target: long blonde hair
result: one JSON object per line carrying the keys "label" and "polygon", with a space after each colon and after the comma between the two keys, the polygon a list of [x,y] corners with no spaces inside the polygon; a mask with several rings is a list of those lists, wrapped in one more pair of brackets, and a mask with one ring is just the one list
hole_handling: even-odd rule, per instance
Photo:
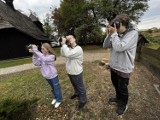
{"label": "long blonde hair", "polygon": [[49,53],[54,55],[55,56],[55,60],[56,60],[56,56],[55,53],[52,48],[50,44],[48,43],[43,43],[42,46],[47,49],[47,50]]}

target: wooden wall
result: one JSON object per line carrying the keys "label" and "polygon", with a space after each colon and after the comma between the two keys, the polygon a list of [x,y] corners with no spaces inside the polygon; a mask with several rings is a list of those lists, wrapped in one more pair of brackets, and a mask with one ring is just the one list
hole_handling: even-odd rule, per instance
{"label": "wooden wall", "polygon": [[27,35],[20,32],[15,29],[2,29],[4,30],[0,30],[0,60],[3,60],[10,59],[23,57],[30,56],[32,55],[26,50],[26,45],[30,44],[32,44],[30,43],[35,44],[40,46],[41,42],[41,41],[35,39]]}

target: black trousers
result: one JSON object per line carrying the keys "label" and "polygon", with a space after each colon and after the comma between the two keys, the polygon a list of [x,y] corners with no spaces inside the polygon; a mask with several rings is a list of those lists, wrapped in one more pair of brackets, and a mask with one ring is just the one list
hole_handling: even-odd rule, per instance
{"label": "black trousers", "polygon": [[116,93],[116,98],[121,102],[118,102],[122,105],[127,105],[128,101],[128,97],[129,95],[128,90],[129,78],[124,78],[120,76],[115,72],[111,70],[111,77],[112,83],[115,89]]}
{"label": "black trousers", "polygon": [[83,82],[83,73],[78,74],[80,75],[68,75],[69,77],[75,92],[74,94],[78,95],[80,100],[80,103],[85,103],[87,100],[86,94],[86,90]]}

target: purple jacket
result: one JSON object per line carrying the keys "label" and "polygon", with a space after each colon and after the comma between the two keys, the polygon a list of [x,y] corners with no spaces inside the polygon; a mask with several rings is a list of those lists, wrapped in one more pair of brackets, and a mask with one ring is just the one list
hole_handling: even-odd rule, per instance
{"label": "purple jacket", "polygon": [[36,66],[40,67],[40,70],[44,78],[49,79],[51,79],[57,76],[57,71],[55,67],[55,56],[51,54],[45,55],[42,54],[37,48],[33,48],[34,54],[32,57],[33,64]]}

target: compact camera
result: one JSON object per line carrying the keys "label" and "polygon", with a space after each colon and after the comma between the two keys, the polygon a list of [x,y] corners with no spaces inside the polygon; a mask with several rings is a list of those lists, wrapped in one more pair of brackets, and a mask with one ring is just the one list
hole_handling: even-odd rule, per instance
{"label": "compact camera", "polygon": [[[32,45],[35,45],[33,44],[28,44],[30,45],[26,45],[26,48],[27,50],[32,49]],[[39,46],[37,45],[36,45],[37,47]]]}
{"label": "compact camera", "polygon": [[32,49],[32,44],[30,44],[26,46],[26,48],[27,50]]}
{"label": "compact camera", "polygon": [[118,19],[114,19],[109,23],[110,25],[110,26],[114,27],[114,24],[118,30],[120,27],[120,21]]}

